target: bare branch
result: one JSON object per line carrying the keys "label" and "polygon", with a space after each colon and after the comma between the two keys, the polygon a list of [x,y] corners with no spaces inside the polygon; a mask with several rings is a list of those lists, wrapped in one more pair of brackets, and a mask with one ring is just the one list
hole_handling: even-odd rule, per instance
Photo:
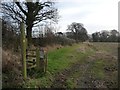
{"label": "bare branch", "polygon": [[[13,19],[15,19],[17,17],[22,18],[20,19],[24,20],[24,18],[22,14],[21,15],[20,11],[13,9],[15,8],[10,5],[6,4],[2,4],[2,8],[5,10],[3,10],[4,12],[2,13],[6,13],[8,14],[7,15],[11,14]],[[8,11],[10,13],[7,13]]]}
{"label": "bare branch", "polygon": [[15,2],[16,4],[25,15],[27,16],[27,12],[22,8],[19,2]]}

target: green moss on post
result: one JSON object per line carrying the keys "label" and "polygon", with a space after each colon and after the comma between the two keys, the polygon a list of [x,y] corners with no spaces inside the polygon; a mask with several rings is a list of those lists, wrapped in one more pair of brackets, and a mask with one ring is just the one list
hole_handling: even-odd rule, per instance
{"label": "green moss on post", "polygon": [[37,65],[36,69],[39,70],[40,68],[40,60],[39,49],[37,47],[36,52],[36,65]]}
{"label": "green moss on post", "polygon": [[24,23],[22,21],[20,25],[21,37],[21,48],[22,50],[21,49],[22,53],[23,67],[23,76],[26,81],[27,76],[27,72],[26,63],[26,39],[25,32]]}
{"label": "green moss on post", "polygon": [[45,74],[47,70],[47,52],[45,55]]}

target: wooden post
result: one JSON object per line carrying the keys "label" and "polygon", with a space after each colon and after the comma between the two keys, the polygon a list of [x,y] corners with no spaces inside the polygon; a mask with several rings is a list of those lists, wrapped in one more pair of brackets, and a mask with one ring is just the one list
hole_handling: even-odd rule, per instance
{"label": "wooden post", "polygon": [[40,60],[39,49],[37,47],[36,52],[36,69],[39,70],[40,68]]}
{"label": "wooden post", "polygon": [[21,49],[22,53],[23,67],[23,76],[26,81],[27,76],[27,72],[26,63],[26,41],[25,30],[24,23],[22,21],[20,25],[21,37],[21,48],[22,50]]}
{"label": "wooden post", "polygon": [[44,51],[42,47],[40,50],[40,70],[43,74],[44,70],[44,61],[45,63],[44,58]]}
{"label": "wooden post", "polygon": [[45,51],[45,74],[47,70],[47,53]]}

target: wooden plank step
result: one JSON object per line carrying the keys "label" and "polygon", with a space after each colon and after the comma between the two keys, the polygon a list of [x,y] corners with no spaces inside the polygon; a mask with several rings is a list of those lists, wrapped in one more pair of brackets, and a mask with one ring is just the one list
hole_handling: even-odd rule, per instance
{"label": "wooden plank step", "polygon": [[27,63],[27,67],[29,67],[33,65],[37,65],[33,63]]}
{"label": "wooden plank step", "polygon": [[32,63],[36,63],[36,61],[32,61],[28,60],[25,62]]}
{"label": "wooden plank step", "polygon": [[25,50],[28,51],[36,51],[36,49],[27,49],[29,50]]}
{"label": "wooden plank step", "polygon": [[26,57],[36,57],[36,55],[26,55]]}
{"label": "wooden plank step", "polygon": [[35,68],[36,66],[37,65],[34,65],[27,67],[27,69]]}

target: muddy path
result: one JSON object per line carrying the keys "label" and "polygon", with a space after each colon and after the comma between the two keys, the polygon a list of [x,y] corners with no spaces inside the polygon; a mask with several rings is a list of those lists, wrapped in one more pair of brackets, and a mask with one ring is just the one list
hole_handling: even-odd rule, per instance
{"label": "muddy path", "polygon": [[96,51],[96,53],[92,55],[88,56],[85,59],[84,57],[84,62],[80,63],[82,62],[78,60],[78,62],[72,65],[71,66],[69,69],[66,69],[61,72],[58,72],[55,76],[55,78],[52,85],[50,86],[53,88],[117,88],[117,56],[110,54],[112,53],[101,51]]}

